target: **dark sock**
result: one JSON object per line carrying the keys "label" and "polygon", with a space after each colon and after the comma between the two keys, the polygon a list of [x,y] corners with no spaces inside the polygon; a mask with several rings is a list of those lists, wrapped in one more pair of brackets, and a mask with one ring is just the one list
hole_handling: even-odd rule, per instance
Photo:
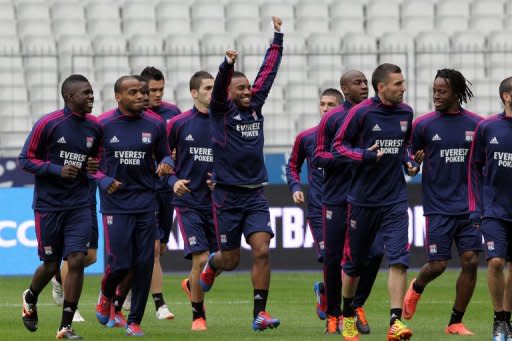
{"label": "dark sock", "polygon": [[60,271],[57,271],[57,272],[54,277],[55,277],[56,281],[62,285],[62,280]]}
{"label": "dark sock", "polygon": [[204,305],[203,301],[199,302],[191,302],[193,315],[193,320],[195,320],[202,317],[203,318],[205,318]]}
{"label": "dark sock", "polygon": [[120,312],[122,309],[123,304],[126,299],[126,295],[121,295],[117,293],[116,294],[113,299],[114,309],[116,313]]}
{"label": "dark sock", "polygon": [[343,316],[346,317],[354,317],[355,315],[355,311],[352,305],[353,299],[355,298],[351,297],[352,298],[343,297]]}
{"label": "dark sock", "polygon": [[401,319],[402,313],[402,309],[400,308],[394,308],[390,309],[390,327],[396,321],[394,320]]}
{"label": "dark sock", "polygon": [[424,287],[419,286],[417,283],[417,281],[414,281],[413,286],[413,290],[417,292],[415,293],[422,294],[424,290]]}
{"label": "dark sock", "polygon": [[163,294],[161,293],[155,293],[157,294],[152,294],[153,300],[155,305],[155,309],[158,310],[161,306],[165,305],[165,300],[164,302]]}
{"label": "dark sock", "polygon": [[511,319],[511,312],[504,311],[506,320],[506,322],[510,323]]}
{"label": "dark sock", "polygon": [[77,308],[77,303],[73,303],[65,301],[64,299],[63,307],[61,323],[60,329],[71,326],[74,314]]}
{"label": "dark sock", "polygon": [[119,284],[123,279],[126,275],[128,271],[126,270],[118,270],[109,274],[105,284],[104,287],[103,295],[108,298],[111,299],[113,298],[116,292],[116,290]]}
{"label": "dark sock", "polygon": [[456,324],[457,323],[461,323],[462,319],[464,315],[464,312],[461,312],[455,309],[455,307],[453,307],[449,323],[448,325]]}
{"label": "dark sock", "polygon": [[254,318],[262,311],[265,311],[268,294],[268,290],[266,290],[254,289],[254,308],[253,312]]}
{"label": "dark sock", "polygon": [[25,301],[28,303],[33,304],[37,304],[37,303],[39,292],[35,291],[31,285],[28,291],[25,296]]}
{"label": "dark sock", "polygon": [[506,313],[504,311],[500,311],[500,312],[495,311],[494,314],[494,321],[506,321]]}

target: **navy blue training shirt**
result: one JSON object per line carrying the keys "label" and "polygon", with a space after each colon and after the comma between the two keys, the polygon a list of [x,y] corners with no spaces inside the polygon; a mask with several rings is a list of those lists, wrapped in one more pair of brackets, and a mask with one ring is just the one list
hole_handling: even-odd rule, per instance
{"label": "navy blue training shirt", "polygon": [[[86,170],[86,161],[89,156],[97,156],[100,142],[102,135],[102,131],[97,119],[92,115],[82,116],[72,112],[69,108],[65,108],[45,115],[35,124],[26,141],[18,159],[18,163],[22,169],[35,175],[35,182],[33,204],[34,209],[40,211],[56,211],[69,210],[89,206],[88,183],[88,178]],[[66,179],[61,177],[61,171],[64,165],[73,165],[81,169],[76,179]]]}
{"label": "navy blue training shirt", "polygon": [[424,213],[426,215],[438,214],[449,215],[460,215],[468,213],[467,171],[468,161],[468,154],[473,137],[475,127],[482,117],[461,108],[457,113],[448,113],[436,111],[422,116],[416,119],[413,124],[412,141],[412,152],[416,153],[419,149],[425,152],[422,171],[422,190]]}

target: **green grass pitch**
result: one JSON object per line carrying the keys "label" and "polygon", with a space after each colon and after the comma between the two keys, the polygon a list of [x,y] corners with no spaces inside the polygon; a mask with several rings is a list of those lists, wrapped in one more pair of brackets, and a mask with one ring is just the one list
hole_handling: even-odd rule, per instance
{"label": "green grass pitch", "polygon": [[[281,325],[278,329],[255,333],[251,328],[252,314],[252,293],[249,272],[223,274],[219,277],[211,291],[207,294],[206,303],[209,330],[203,334],[190,332],[191,320],[191,308],[179,285],[184,274],[164,275],[164,296],[171,310],[177,315],[172,321],[160,321],[155,318],[153,302],[149,300],[142,325],[146,340],[300,340],[341,339],[341,336],[323,336],[324,322],[317,319],[314,308],[313,282],[321,278],[321,272],[275,272],[272,276],[268,310],[271,314],[281,319]],[[32,334],[22,325],[20,304],[22,291],[28,286],[30,279],[26,277],[0,277],[0,340],[54,340],[61,315],[61,308],[53,304],[50,285],[41,293],[38,305],[39,317],[39,330]],[[453,302],[456,271],[450,270],[432,283],[425,291],[414,319],[406,323],[413,329],[413,340],[424,341],[458,340],[462,337],[445,335],[444,331]],[[87,340],[117,340],[125,335],[123,329],[107,329],[97,322],[94,311],[100,280],[100,276],[87,276],[79,307],[87,322],[74,324],[75,331]],[[467,326],[478,335],[467,340],[487,340],[491,338],[492,308],[487,288],[485,269],[480,269],[476,290],[464,320]],[[362,335],[361,340],[384,340],[389,318],[389,302],[387,292],[387,272],[381,271],[373,291],[366,305],[367,316],[372,330],[370,336]],[[409,272],[409,280],[415,273]]]}

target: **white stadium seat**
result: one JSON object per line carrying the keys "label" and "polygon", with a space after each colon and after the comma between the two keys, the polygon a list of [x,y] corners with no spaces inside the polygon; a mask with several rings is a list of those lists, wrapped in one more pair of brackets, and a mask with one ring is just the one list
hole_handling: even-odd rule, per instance
{"label": "white stadium seat", "polygon": [[25,19],[23,20],[18,20],[17,28],[19,37],[22,39],[29,36],[52,36],[53,34],[51,28],[51,20],[31,19]]}
{"label": "white stadium seat", "polygon": [[126,2],[122,7],[121,11],[121,15],[123,20],[136,19],[146,19],[155,21],[156,19],[155,13],[154,6],[149,3],[141,2]]}
{"label": "white stadium seat", "polygon": [[492,16],[496,18],[503,16],[505,8],[505,2],[502,0],[476,0],[471,3],[471,16],[475,17],[476,16]]}
{"label": "white stadium seat", "polygon": [[478,32],[488,33],[494,31],[501,31],[503,28],[503,23],[502,18],[498,17],[488,16],[475,16],[470,19],[469,24],[469,29],[473,31]]}
{"label": "white stadium seat", "polygon": [[374,36],[368,35],[362,33],[346,34],[342,40],[343,54],[343,71],[351,69],[357,69],[366,74],[371,74],[376,66],[377,64],[377,42]]}
{"label": "white stadium seat", "polygon": [[63,1],[57,2],[52,4],[51,9],[51,17],[53,20],[58,19],[70,19],[83,21],[86,19],[84,9],[81,3],[72,1]]}
{"label": "white stadium seat", "polygon": [[165,40],[164,49],[165,54],[169,56],[166,57],[167,72],[168,71],[166,79],[171,85],[175,85],[181,82],[188,82],[191,75],[201,67],[200,59],[199,42],[197,35],[192,34],[186,35],[180,34],[182,35],[171,35]]}
{"label": "white stadium seat", "polygon": [[161,70],[165,73],[165,59],[163,55],[163,40],[156,35],[140,34],[132,37],[128,42],[128,50],[131,54],[130,61],[130,66],[134,73],[138,74],[145,66],[151,65]]}
{"label": "white stadium seat", "polygon": [[159,3],[156,7],[156,16],[158,20],[181,19],[186,19],[190,22],[190,9],[189,5],[185,3],[173,2],[164,2]]}
{"label": "white stadium seat", "polygon": [[156,24],[154,20],[146,19],[127,19],[122,21],[123,34],[129,39],[135,35],[142,34],[157,34],[156,28]]}
{"label": "white stadium seat", "polygon": [[100,19],[96,20],[88,20],[87,25],[87,30],[89,34],[92,38],[102,35],[121,35],[122,31],[121,30],[121,26],[120,21],[116,20],[106,19]]}
{"label": "white stadium seat", "polygon": [[470,12],[469,11],[469,1],[459,0],[443,0],[438,2],[436,6],[437,12],[437,16],[442,17],[451,17],[456,16],[469,17]]}
{"label": "white stadium seat", "polygon": [[485,61],[485,43],[486,37],[483,33],[477,32],[460,32],[452,36],[452,45],[453,51],[450,55],[450,62],[453,67],[460,70],[464,74],[466,78],[470,80],[484,77]]}
{"label": "white stadium seat", "polygon": [[16,17],[13,5],[10,3],[4,3],[6,4],[1,4],[2,9],[0,12],[0,20],[14,20],[17,18]]}
{"label": "white stadium seat", "polygon": [[86,35],[86,25],[85,21],[80,20],[76,19],[58,19],[52,21],[53,26],[53,30],[56,40],[63,36],[70,35]]}
{"label": "white stadium seat", "polygon": [[259,7],[257,3],[253,1],[244,1],[242,2],[237,2],[231,3],[226,6],[226,18],[227,22],[234,19],[259,19]]}
{"label": "white stadium seat", "polygon": [[20,3],[16,8],[16,13],[18,20],[29,19],[50,20],[49,9],[47,4],[43,3]]}

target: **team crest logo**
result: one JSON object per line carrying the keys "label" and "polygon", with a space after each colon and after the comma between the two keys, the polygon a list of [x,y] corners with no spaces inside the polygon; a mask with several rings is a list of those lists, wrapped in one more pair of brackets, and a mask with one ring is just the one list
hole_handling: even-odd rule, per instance
{"label": "team crest logo", "polygon": [[320,250],[324,250],[325,249],[325,245],[324,241],[320,241],[319,244],[319,246]]}
{"label": "team crest logo", "polygon": [[151,142],[151,133],[142,132],[142,143],[146,144],[150,144]]}
{"label": "team crest logo", "polygon": [[197,244],[197,241],[195,236],[192,236],[188,238],[189,244],[191,246],[193,246]]}
{"label": "team crest logo", "polygon": [[228,243],[227,242],[227,238],[226,234],[221,234],[220,236],[220,240],[222,244]]}
{"label": "team crest logo", "polygon": [[44,251],[45,255],[52,255],[53,253],[53,251],[52,246],[44,246]]}
{"label": "team crest logo", "polygon": [[93,144],[94,140],[94,137],[86,137],[86,146],[87,148],[91,148]]}
{"label": "team crest logo", "polygon": [[326,218],[327,220],[331,220],[332,219],[332,215],[334,213],[330,210],[326,210]]}
{"label": "team crest logo", "polygon": [[106,220],[108,225],[112,225],[113,223],[113,216],[106,216]]}
{"label": "team crest logo", "polygon": [[350,222],[350,226],[352,229],[356,229],[357,225],[357,221],[353,219],[351,219]]}
{"label": "team crest logo", "polygon": [[494,241],[489,241],[486,243],[488,251],[494,251],[495,249]]}
{"label": "team crest logo", "polygon": [[406,132],[408,127],[408,121],[400,121],[400,127],[402,132]]}
{"label": "team crest logo", "polygon": [[465,141],[467,142],[471,142],[473,141],[474,131],[465,131]]}
{"label": "team crest logo", "polygon": [[436,244],[433,244],[429,245],[429,253],[432,254],[436,254],[437,252],[437,246]]}
{"label": "team crest logo", "polygon": [[257,114],[254,110],[252,113],[252,118],[253,116],[254,120],[257,120],[258,118]]}

